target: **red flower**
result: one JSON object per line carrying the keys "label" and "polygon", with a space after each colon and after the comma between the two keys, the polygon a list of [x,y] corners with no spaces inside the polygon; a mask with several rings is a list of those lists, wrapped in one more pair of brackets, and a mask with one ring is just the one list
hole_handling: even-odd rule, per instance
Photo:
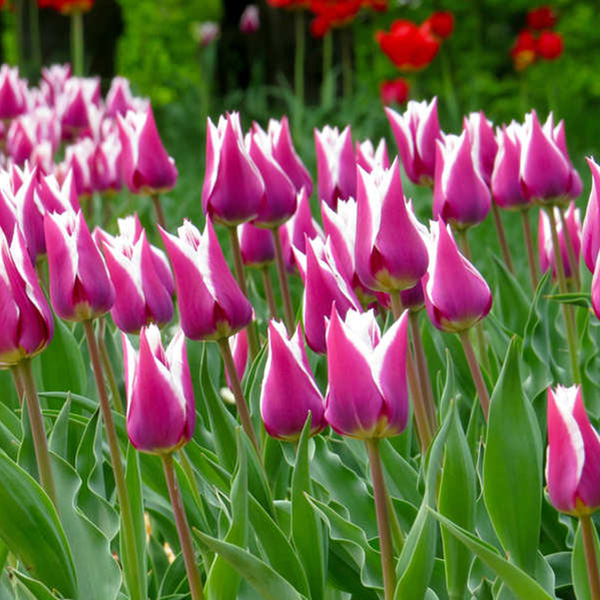
{"label": "red flower", "polygon": [[514,63],[515,69],[519,71],[523,70],[536,60],[537,48],[537,42],[532,33],[528,30],[523,30],[519,33],[511,52]]}
{"label": "red flower", "polygon": [[267,3],[271,6],[276,8],[293,9],[303,9],[308,8],[311,0],[267,0]]}
{"label": "red flower", "polygon": [[88,12],[93,6],[95,0],[38,0],[38,4],[40,8],[50,8],[62,13],[62,14],[69,15],[78,12]]}
{"label": "red flower", "polygon": [[388,8],[388,0],[363,0],[363,5],[365,8],[374,10],[380,12],[386,12]]}
{"label": "red flower", "polygon": [[444,39],[448,37],[452,34],[454,27],[454,20],[453,13],[449,11],[438,11],[431,14],[424,24],[427,23],[432,34],[439,39]]}
{"label": "red flower", "polygon": [[343,26],[352,20],[360,10],[363,0],[310,0],[310,10],[315,14],[315,18],[311,23],[311,33],[317,37],[321,37],[327,33],[330,28]]}
{"label": "red flower", "polygon": [[527,13],[527,25],[531,30],[540,31],[546,29],[550,29],[555,26],[557,19],[555,12],[550,6],[545,5],[531,10]]}
{"label": "red flower", "polygon": [[537,41],[537,52],[539,56],[546,60],[555,60],[562,54],[564,46],[563,38],[560,33],[549,31],[543,31],[540,35]]}
{"label": "red flower", "polygon": [[393,22],[389,33],[380,31],[376,33],[376,38],[382,50],[398,68],[405,70],[416,70],[424,68],[434,59],[439,49],[440,43],[429,31],[429,25],[419,27],[410,21],[398,20]]}
{"label": "red flower", "polygon": [[403,104],[407,100],[410,88],[406,80],[400,77],[394,80],[384,81],[380,84],[380,93],[382,101],[384,105],[399,104]]}

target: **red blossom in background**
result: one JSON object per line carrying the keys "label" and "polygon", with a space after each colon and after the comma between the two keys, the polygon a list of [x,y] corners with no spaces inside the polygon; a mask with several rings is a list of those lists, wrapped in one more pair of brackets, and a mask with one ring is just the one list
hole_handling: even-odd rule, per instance
{"label": "red blossom in background", "polygon": [[388,8],[388,0],[363,0],[363,7],[369,9],[374,10],[380,12],[386,12]]}
{"label": "red blossom in background", "polygon": [[304,9],[308,8],[310,4],[310,0],[267,0],[267,3],[271,6],[277,8],[282,8],[291,10],[296,9]]}
{"label": "red blossom in background", "polygon": [[540,57],[546,60],[555,60],[562,54],[564,47],[563,36],[559,33],[551,31],[543,31],[537,41],[537,52]]}
{"label": "red blossom in background", "polygon": [[402,78],[398,78],[394,80],[383,81],[380,85],[380,93],[383,105],[402,104],[407,101],[410,88],[406,80]]}
{"label": "red blossom in background", "polygon": [[556,13],[554,11],[550,6],[545,5],[531,10],[527,14],[527,28],[537,31],[541,31],[547,29],[551,29],[556,25],[557,19]]}
{"label": "red blossom in background", "polygon": [[323,37],[332,27],[340,27],[352,21],[362,6],[364,0],[311,0],[309,8],[315,17],[311,23],[311,32],[314,37]]}
{"label": "red blossom in background", "polygon": [[452,34],[454,27],[454,17],[452,12],[448,11],[439,11],[434,13],[423,23],[422,27],[427,27],[432,35],[440,39],[446,39]]}
{"label": "red blossom in background", "polygon": [[38,4],[40,8],[50,8],[67,15],[79,12],[88,12],[93,6],[95,0],[38,0]]}
{"label": "red blossom in background", "polygon": [[429,32],[429,27],[418,26],[413,22],[405,20],[396,20],[392,24],[389,32],[378,31],[375,37],[382,50],[399,69],[412,71],[424,68],[435,58],[440,46],[440,41]]}
{"label": "red blossom in background", "polygon": [[537,43],[535,38],[529,30],[522,30],[519,34],[511,51],[511,57],[513,58],[515,69],[520,71],[526,68],[536,60],[536,53]]}

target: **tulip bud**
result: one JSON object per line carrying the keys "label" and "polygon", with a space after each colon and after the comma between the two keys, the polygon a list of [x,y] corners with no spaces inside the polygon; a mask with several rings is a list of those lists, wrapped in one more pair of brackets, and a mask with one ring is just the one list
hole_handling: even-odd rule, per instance
{"label": "tulip bud", "polygon": [[175,274],[176,288],[182,328],[186,336],[195,340],[217,340],[228,337],[245,327],[252,320],[252,307],[230,272],[220,247],[211,221],[207,220],[205,230],[202,235],[190,221],[184,220],[184,224],[178,229],[178,237],[161,229],[161,234]]}
{"label": "tulip bud", "polygon": [[492,123],[485,116],[482,110],[477,113],[470,113],[464,120],[464,127],[467,131],[470,139],[474,162],[476,165],[479,173],[482,177],[487,185],[489,185],[494,165],[494,161],[498,150],[498,144],[495,137]]}
{"label": "tulip bud", "polygon": [[245,34],[252,34],[257,32],[260,26],[260,20],[258,6],[254,4],[248,4],[244,10],[240,18],[239,27],[240,31]]}
{"label": "tulip bud", "polygon": [[266,229],[256,227],[249,223],[245,223],[241,225],[239,232],[241,257],[246,266],[263,267],[275,260],[275,252],[272,235],[270,231]]}
{"label": "tulip bud", "polygon": [[10,245],[4,233],[0,231],[0,298],[2,309],[2,318],[0,332],[0,369],[9,368],[26,358],[31,358],[43,350],[49,343],[53,334],[54,323],[52,313],[45,296],[40,287],[34,267],[30,260],[24,239],[19,229],[15,226]]}
{"label": "tulip bud", "polygon": [[310,369],[300,329],[289,339],[283,324],[270,321],[268,336],[268,352],[261,392],[261,413],[268,435],[288,441],[295,441],[299,438],[309,413],[311,413],[311,426],[310,435],[315,435],[326,427],[323,398]]}
{"label": "tulip bud", "polygon": [[492,295],[489,287],[481,275],[469,261],[459,252],[450,229],[439,220],[431,224],[432,237],[429,249],[429,269],[424,281],[426,306],[430,319],[437,329],[448,332],[459,332],[469,329],[488,314],[492,305]]}
{"label": "tulip bud", "polygon": [[553,114],[550,113],[544,126],[545,130],[551,134],[556,144],[563,154],[569,164],[571,171],[571,182],[568,192],[568,196],[573,199],[578,198],[583,191],[583,187],[581,179],[576,169],[574,168],[567,149],[566,137],[564,121],[562,119],[554,128],[553,123]]}
{"label": "tulip bud", "polygon": [[355,251],[356,268],[359,278],[367,288],[383,291],[400,290],[414,286],[427,270],[428,256],[426,245],[409,214],[403,193],[399,167],[396,159],[388,171],[375,171],[370,174],[358,167],[358,208]]}
{"label": "tulip bud", "polygon": [[5,64],[0,69],[0,120],[7,120],[12,119],[26,112],[27,108],[27,88],[26,83],[19,78],[19,72],[17,67],[12,68]]}
{"label": "tulip bud", "polygon": [[380,85],[380,95],[382,103],[387,106],[394,104],[400,105],[406,102],[410,91],[410,87],[407,81],[402,76],[394,80],[390,80],[382,81]]}
{"label": "tulip bud", "polygon": [[74,135],[80,131],[89,127],[90,123],[89,112],[90,105],[97,104],[100,98],[100,82],[99,78],[84,79],[82,78],[70,78],[65,82],[63,90],[56,100],[56,106],[57,110],[63,130],[63,135]]}
{"label": "tulip bud", "polygon": [[329,206],[336,207],[338,200],[346,200],[351,197],[355,197],[356,191],[356,161],[353,148],[350,126],[348,126],[340,133],[337,127],[332,128],[327,125],[321,132],[315,129],[314,133],[317,159],[318,181],[318,201],[324,200]]}
{"label": "tulip bud", "polygon": [[232,226],[255,219],[258,215],[265,192],[265,185],[261,175],[245,148],[238,113],[233,113],[219,119],[218,127],[214,126],[209,117],[207,121],[206,166],[205,178],[202,191],[202,204],[204,212],[212,218],[227,225]]}
{"label": "tulip bud", "polygon": [[356,145],[356,160],[357,166],[359,166],[368,173],[371,173],[376,166],[381,169],[387,170],[390,166],[389,158],[385,139],[383,137],[375,149],[373,143],[368,139],[361,143],[357,142]]}
{"label": "tulip bud", "polygon": [[435,219],[440,219],[458,229],[464,229],[481,223],[487,215],[491,207],[491,198],[489,190],[484,180],[478,171],[473,159],[471,137],[466,129],[460,137],[452,136],[446,136],[443,142],[438,141],[436,160],[433,205],[433,215]]}
{"label": "tulip bud", "polygon": [[121,162],[124,181],[130,191],[137,194],[154,194],[161,193],[171,190],[175,185],[178,174],[174,161],[167,153],[160,139],[151,106],[144,112],[137,112],[129,111],[126,117],[118,116],[119,135],[122,148]]}
{"label": "tulip bud", "polygon": [[343,321],[334,305],[327,329],[327,358],[329,382],[326,398],[325,418],[335,431],[343,435],[361,439],[379,438],[397,435],[406,427],[409,411],[408,394],[406,382],[407,316],[405,312],[382,337],[372,310],[362,314],[350,309]]}
{"label": "tulip bud", "polygon": [[548,389],[547,423],[548,429],[548,442],[546,468],[546,477],[550,499],[555,508],[559,511],[577,515],[585,515],[594,512],[600,505],[600,440],[597,432],[592,428],[583,403],[580,386],[564,387],[559,385],[554,390]]}
{"label": "tulip bud", "polygon": [[71,76],[71,68],[70,64],[61,65],[55,64],[48,67],[42,67],[42,76],[43,80],[40,85],[45,84],[47,92],[46,96],[49,105],[54,105],[57,97],[61,94],[65,86],[66,82]]}
{"label": "tulip bud", "polygon": [[436,152],[436,142],[442,135],[439,123],[437,109],[437,98],[432,99],[431,103],[410,101],[406,110],[402,115],[389,108],[384,109],[389,120],[398,147],[402,163],[407,176],[413,183],[420,185],[429,185],[433,182],[435,170]]}
{"label": "tulip bud", "polygon": [[127,402],[127,431],[130,441],[137,450],[148,453],[169,454],[180,448],[190,440],[194,431],[196,418],[194,397],[183,332],[179,330],[165,351],[162,345],[159,329],[154,325],[141,329],[139,355],[133,348],[126,336],[122,334]]}
{"label": "tulip bud", "polygon": [[112,79],[110,88],[106,97],[106,109],[109,116],[116,118],[119,114],[124,117],[129,110],[133,109],[133,97],[131,93],[129,80],[123,77],[117,76]]}
{"label": "tulip bud", "polygon": [[47,247],[51,302],[55,312],[62,319],[73,321],[84,321],[101,316],[112,307],[115,297],[115,291],[108,274],[103,258],[93,240],[81,210],[77,213],[68,211],[61,214],[45,212],[44,227]]}
{"label": "tulip bud", "polygon": [[415,286],[401,291],[400,296],[402,308],[408,309],[412,312],[417,312],[421,310],[425,307],[425,301],[422,280],[419,280]]}
{"label": "tulip bud", "polygon": [[600,250],[600,166],[591,158],[586,158],[592,175],[592,185],[582,229],[582,251],[584,260],[588,268],[591,272],[595,272],[595,266],[598,254]]}

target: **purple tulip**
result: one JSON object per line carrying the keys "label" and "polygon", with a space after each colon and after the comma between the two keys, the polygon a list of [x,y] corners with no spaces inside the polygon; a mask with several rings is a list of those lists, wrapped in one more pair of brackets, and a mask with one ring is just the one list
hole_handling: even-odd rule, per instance
{"label": "purple tulip", "polygon": [[297,441],[310,411],[311,423],[310,435],[315,435],[326,427],[323,398],[311,372],[299,325],[294,335],[289,340],[284,324],[270,320],[268,334],[268,352],[261,392],[261,414],[267,432],[270,436],[288,441]]}
{"label": "purple tulip", "polygon": [[554,390],[548,389],[547,423],[548,429],[548,443],[546,469],[546,477],[550,499],[555,508],[559,511],[577,515],[588,514],[600,507],[600,440],[597,432],[592,428],[583,403],[580,386],[564,387],[559,385]]}
{"label": "purple tulip", "polygon": [[32,119],[25,115],[17,118],[13,120],[8,130],[6,138],[6,148],[14,163],[18,165],[23,165],[30,157],[34,149],[38,142]]}
{"label": "purple tulip", "polygon": [[425,101],[421,102],[409,101],[405,113],[402,115],[390,108],[384,109],[390,123],[399,151],[403,166],[408,177],[413,183],[420,185],[431,185],[434,179],[436,159],[436,143],[442,136],[437,113],[437,98],[433,98],[429,104]]}
{"label": "purple tulip", "polygon": [[18,228],[15,226],[10,245],[4,233],[0,231],[0,265],[3,275],[0,279],[0,300],[2,308],[2,319],[0,331],[0,368],[9,368],[26,358],[33,357],[44,349],[49,343],[53,334],[54,323],[52,313],[45,296],[40,287],[34,267],[29,257],[24,238]]}
{"label": "purple tulip", "polygon": [[350,126],[348,126],[340,133],[337,127],[325,126],[322,131],[314,130],[317,161],[318,179],[318,201],[324,201],[330,206],[335,208],[339,200],[346,200],[351,197],[355,197],[356,191],[356,164]]}
{"label": "purple tulip", "polygon": [[389,169],[390,165],[386,142],[383,137],[375,149],[372,142],[368,139],[361,143],[357,142],[356,145],[356,161],[357,165],[364,169],[367,173],[371,173],[375,167],[385,170]]}
{"label": "purple tulip", "polygon": [[65,154],[65,160],[58,168],[60,172],[67,173],[72,170],[76,191],[78,196],[90,197],[94,191],[92,175],[92,168],[95,152],[95,143],[89,138],[83,138],[74,144],[67,146]]}
{"label": "purple tulip", "polygon": [[544,130],[551,135],[554,141],[563,154],[570,166],[571,170],[571,183],[568,192],[568,196],[573,199],[579,198],[583,190],[583,185],[580,177],[577,171],[573,166],[569,155],[567,147],[564,120],[562,120],[554,127],[553,113],[551,111],[544,125]]}
{"label": "purple tulip", "polygon": [[459,332],[469,329],[488,314],[492,305],[492,295],[489,287],[481,275],[469,261],[459,252],[450,228],[439,221],[431,223],[430,260],[428,272],[424,280],[426,306],[431,322],[440,330],[450,332]]}
{"label": "purple tulip", "polygon": [[16,219],[23,234],[29,254],[33,264],[36,263],[37,257],[46,253],[46,243],[44,231],[44,210],[39,200],[37,193],[37,172],[35,168],[31,170],[17,171],[18,168],[12,167],[19,175],[22,181],[15,193]]}
{"label": "purple tulip", "polygon": [[266,229],[256,227],[249,223],[245,223],[240,226],[239,233],[240,247],[242,259],[246,266],[252,266],[262,268],[275,260],[275,252],[272,235],[270,231]]}
{"label": "purple tulip", "polygon": [[61,185],[53,174],[40,178],[37,191],[41,203],[45,211],[59,213],[70,211],[78,212],[80,209],[73,173],[70,169],[67,173]]}
{"label": "purple tulip", "polygon": [[381,291],[402,290],[414,286],[426,272],[428,263],[428,252],[424,241],[415,224],[415,218],[410,216],[403,193],[399,167],[396,159],[389,170],[384,172],[378,169],[370,174],[358,167],[358,188],[357,192],[358,208],[355,251],[356,270],[361,281],[368,288]]}
{"label": "purple tulip", "polygon": [[[242,381],[248,362],[248,356],[249,350],[246,329],[242,329],[242,330],[228,338],[228,340],[236,371],[239,380]],[[227,372],[225,372],[226,378],[229,384],[229,377]]]}
{"label": "purple tulip", "polygon": [[594,273],[598,254],[600,250],[600,166],[591,158],[586,158],[592,175],[592,185],[582,229],[582,251],[584,260],[589,270]]}
{"label": "purple tulip", "polygon": [[107,114],[114,118],[118,115],[126,116],[128,110],[133,110],[133,97],[131,93],[129,80],[123,77],[117,76],[112,79],[110,88],[106,97],[106,108]]}
{"label": "purple tulip", "polygon": [[402,307],[413,312],[417,312],[425,308],[425,300],[422,280],[419,280],[415,286],[401,291],[400,295]]}
{"label": "purple tulip", "polygon": [[327,358],[329,381],[326,399],[325,418],[335,431],[343,435],[361,439],[379,438],[397,435],[406,428],[409,412],[409,404],[406,377],[407,327],[407,312],[403,314],[382,337],[372,310],[361,314],[350,309],[343,320],[334,305],[327,329]]}
{"label": "purple tulip", "polygon": [[190,221],[184,220],[184,224],[178,229],[178,237],[161,229],[161,234],[174,271],[182,328],[186,336],[195,340],[217,340],[228,337],[247,326],[252,318],[252,307],[240,289],[229,269],[221,250],[211,221],[207,220],[205,230],[202,235]]}
{"label": "purple tulip", "polygon": [[464,120],[464,127],[469,133],[474,161],[480,174],[488,186],[490,184],[495,158],[498,151],[498,144],[493,129],[493,124],[486,118],[484,113],[481,111],[477,113],[470,113]]}
{"label": "purple tulip", "polygon": [[60,318],[71,321],[84,321],[101,316],[112,307],[115,297],[115,290],[110,280],[102,255],[93,240],[87,225],[81,212],[66,211],[61,214],[45,212],[44,227],[47,247],[51,303],[55,312]]}
{"label": "purple tulip", "polygon": [[67,81],[72,76],[70,64],[61,65],[55,64],[48,67],[42,67],[42,79],[40,86],[45,83],[44,90],[49,105],[54,105],[57,97],[61,94]]}
{"label": "purple tulip", "polygon": [[60,95],[56,99],[56,106],[59,119],[63,128],[63,135],[74,135],[90,126],[90,122],[89,109],[92,104],[98,104],[100,99],[100,82],[99,78],[94,78],[86,79],[74,77],[66,81]]}
{"label": "purple tulip", "polygon": [[179,330],[165,351],[161,342],[160,331],[154,324],[141,329],[139,355],[134,349],[126,336],[122,334],[127,402],[127,433],[132,444],[138,451],[160,454],[170,454],[189,442],[194,432],[196,416],[192,382],[189,369],[183,332]]}
{"label": "purple tulip", "polygon": [[123,178],[129,190],[137,194],[157,194],[171,190],[176,184],[178,174],[174,161],[167,153],[160,139],[151,106],[149,104],[146,112],[128,112],[126,117],[118,116],[119,136],[122,147],[121,164],[123,172]]}
{"label": "purple tulip", "polygon": [[261,174],[249,155],[245,147],[238,112],[220,118],[216,127],[209,118],[207,122],[206,164],[205,177],[202,192],[202,206],[205,213],[215,220],[230,226],[253,220],[258,216],[265,193],[265,185]]}
{"label": "purple tulip", "polygon": [[12,119],[26,112],[27,110],[27,83],[19,78],[19,71],[17,67],[12,68],[5,64],[0,69],[0,120],[7,120]]}
{"label": "purple tulip", "polygon": [[444,137],[443,141],[437,141],[437,150],[433,199],[433,215],[435,220],[439,218],[457,228],[462,229],[477,225],[484,220],[491,208],[491,198],[489,190],[478,170],[474,161],[472,151],[472,142],[469,134],[466,129],[459,137],[449,135]]}
{"label": "purple tulip", "polygon": [[92,159],[92,176],[93,188],[100,193],[113,192],[119,191],[122,187],[121,170],[121,144],[117,134],[112,134],[95,146],[95,150]]}
{"label": "purple tulip", "polygon": [[245,34],[253,34],[257,32],[260,27],[260,19],[258,6],[255,4],[248,4],[244,10],[240,18],[239,27],[240,31]]}

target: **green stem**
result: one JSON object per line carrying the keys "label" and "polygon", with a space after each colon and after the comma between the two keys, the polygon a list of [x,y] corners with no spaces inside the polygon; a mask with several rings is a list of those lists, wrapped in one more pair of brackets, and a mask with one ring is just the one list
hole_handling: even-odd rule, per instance
{"label": "green stem", "polygon": [[283,301],[284,313],[284,318],[287,330],[290,336],[294,333],[295,325],[295,321],[293,308],[283,253],[282,245],[280,235],[279,228],[271,229],[273,238],[275,253],[276,265],[280,286]]}
{"label": "green stem", "polygon": [[166,222],[164,213],[162,205],[159,194],[152,194],[152,200],[155,212],[156,218],[158,223],[162,229],[166,230]]}
{"label": "green stem", "polygon": [[22,406],[25,395],[25,392],[21,378],[17,368],[11,369],[11,374],[13,379],[13,383],[17,394],[19,405]]}
{"label": "green stem", "polygon": [[384,600],[393,600],[396,584],[395,565],[388,508],[386,486],[382,466],[379,448],[379,439],[365,439],[372,479],[379,536],[383,576]]}
{"label": "green stem", "polygon": [[77,11],[71,14],[71,51],[73,66],[73,74],[80,77],[84,76],[84,58],[85,54],[84,45],[84,31],[83,14],[81,11]]}
{"label": "green stem", "polygon": [[331,31],[328,31],[323,38],[322,55],[322,76],[321,99],[322,108],[329,108],[333,105],[334,88],[334,84],[332,68],[333,54],[333,35]]}
{"label": "green stem", "polygon": [[144,600],[143,595],[142,573],[140,572],[135,538],[135,531],[131,506],[114,422],[103,374],[99,350],[94,332],[93,321],[83,321],[83,325],[98,394],[101,412],[104,422],[106,435],[113,472],[121,516],[122,537],[124,552],[126,556],[124,563],[125,578],[130,597],[136,600]]}
{"label": "green stem", "polygon": [[441,49],[440,53],[441,59],[442,75],[446,94],[445,95],[448,102],[452,120],[455,127],[460,127],[460,110],[456,92],[456,88],[453,75],[452,68],[448,52],[448,48],[444,45]]}
{"label": "green stem", "polygon": [[502,221],[499,206],[492,200],[492,215],[504,261],[509,271],[514,275],[514,268],[508,244],[504,227]]}
{"label": "green stem", "polygon": [[598,561],[594,537],[594,526],[590,515],[582,515],[580,518],[581,530],[590,589],[591,600],[600,600],[600,577],[598,569]]}
{"label": "green stem", "polygon": [[172,454],[166,454],[161,456],[166,481],[172,506],[188,579],[190,590],[192,600],[203,600],[204,596],[202,586],[202,582],[199,570],[196,563],[190,530],[177,481],[173,463],[173,458]]}
{"label": "green stem", "polygon": [[522,224],[526,248],[526,250],[532,290],[535,294],[539,280],[532,233],[529,218],[529,208],[528,208],[521,211]]}
{"label": "green stem", "polygon": [[34,448],[40,480],[42,486],[57,509],[56,490],[53,477],[45,429],[42,415],[36,388],[30,359],[24,359],[14,368],[17,372],[16,377],[20,379],[24,390],[25,399],[33,438]]}
{"label": "green stem", "polygon": [[32,68],[32,72],[35,73],[35,77],[39,76],[41,69],[42,62],[41,43],[39,23],[39,17],[38,0],[30,0],[29,5],[30,26],[30,30],[32,49],[32,57],[33,61]]}
{"label": "green stem", "polygon": [[352,76],[353,72],[352,67],[352,57],[353,39],[352,30],[350,27],[346,27],[342,34],[342,58],[343,86],[344,96],[347,100],[352,96]]}
{"label": "green stem", "polygon": [[460,331],[459,333],[460,338],[463,348],[476,390],[484,416],[487,422],[490,402],[489,394],[483,378],[483,376],[477,360],[473,346],[470,339],[468,330]]}
{"label": "green stem", "polygon": [[278,318],[278,313],[273,288],[270,277],[269,271],[267,266],[260,268],[265,294],[271,317],[271,318],[276,319]]}
{"label": "green stem", "polygon": [[[242,292],[248,299],[248,291],[238,235],[236,226],[227,226],[234,264],[235,276]],[[259,347],[254,321],[251,321],[247,327],[247,334],[250,358],[252,360],[258,355]]]}
{"label": "green stem", "polygon": [[563,207],[559,207],[559,214],[564,237],[565,240],[569,265],[575,286],[575,291],[580,291],[581,287],[581,283],[579,271],[579,265],[575,252],[571,235],[567,225]]}
{"label": "green stem", "polygon": [[294,89],[296,97],[296,108],[294,124],[294,129],[297,137],[301,134],[303,117],[304,99],[305,94],[304,89],[305,77],[304,73],[305,65],[305,18],[303,9],[298,9],[295,13],[295,45],[294,68]]}
{"label": "green stem", "polygon": [[24,7],[23,5],[25,0],[15,0],[14,6],[15,14],[14,12],[15,26],[15,45],[17,62],[21,76],[23,76],[25,69],[24,31]]}
{"label": "green stem", "polygon": [[114,406],[118,413],[125,414],[121,397],[117,381],[108,353],[104,337],[105,324],[106,324],[105,318],[100,318],[98,337],[98,343],[103,369],[107,378]]}
{"label": "green stem", "polygon": [[[562,306],[571,367],[573,379],[573,383],[580,383],[581,378],[578,359],[577,336],[574,319],[573,306],[563,303]],[[557,226],[553,206],[544,207],[550,220],[552,240],[558,280],[561,293],[568,293],[568,288],[559,243],[557,230]]]}

